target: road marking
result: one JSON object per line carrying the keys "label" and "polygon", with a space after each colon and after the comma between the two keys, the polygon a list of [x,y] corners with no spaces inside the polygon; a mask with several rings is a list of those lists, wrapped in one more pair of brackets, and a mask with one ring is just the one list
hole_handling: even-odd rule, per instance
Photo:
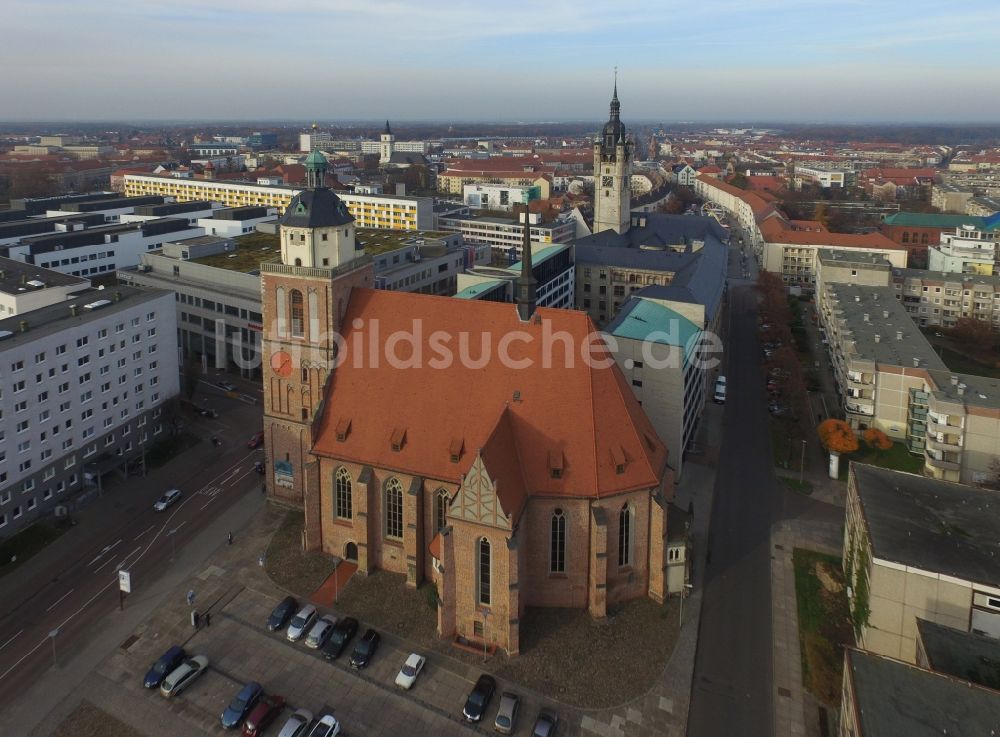
{"label": "road marking", "polygon": [[229,482],[236,475],[241,471],[240,467],[235,467],[232,471],[221,483],[225,484]]}
{"label": "road marking", "polygon": [[22,629],[7,640],[3,645],[0,645],[0,650],[2,650],[8,645],[16,639],[19,635],[23,633],[24,629]]}
{"label": "road marking", "polygon": [[71,589],[68,591],[55,602],[46,609],[47,612],[52,610],[54,608],[60,603],[74,591],[74,589]]}
{"label": "road marking", "polygon": [[154,524],[142,532],[141,532],[133,538],[133,541],[137,540],[141,537],[145,535],[156,528],[156,525]]}
{"label": "road marking", "polygon": [[[134,550],[127,555],[125,557],[119,565],[116,570],[121,569],[124,565],[126,560],[130,557],[136,552],[141,550],[143,546],[137,546]],[[106,562],[96,569],[95,568],[95,572],[99,572],[115,560],[114,558],[109,558]]]}
{"label": "road marking", "polygon": [[106,554],[120,543],[123,541],[119,538],[118,540],[104,547],[98,555],[92,560],[87,565],[92,565],[99,561]]}

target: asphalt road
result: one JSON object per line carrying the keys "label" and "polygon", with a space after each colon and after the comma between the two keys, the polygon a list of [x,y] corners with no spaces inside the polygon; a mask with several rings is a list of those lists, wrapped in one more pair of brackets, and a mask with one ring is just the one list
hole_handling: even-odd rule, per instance
{"label": "asphalt road", "polygon": [[[196,400],[219,410],[218,420],[196,420],[190,428],[205,441],[145,477],[135,477],[108,492],[85,512],[72,546],[61,550],[58,556],[41,554],[5,578],[0,605],[0,712],[45,671],[84,643],[105,617],[113,617],[119,607],[118,569],[131,571],[133,595],[138,595],[169,568],[173,556],[192,538],[247,493],[259,493],[260,479],[252,466],[263,454],[247,448],[248,428],[259,424],[260,410],[210,388],[202,390]],[[184,497],[163,513],[154,512],[153,503],[172,485],[182,490]],[[207,440],[213,434],[223,439],[223,445],[215,449]]]}
{"label": "asphalt road", "polygon": [[[708,559],[688,726],[689,737],[711,737],[738,734],[742,737],[771,737],[773,730],[772,641],[770,575],[770,529],[778,501],[774,491],[764,383],[761,378],[760,351],[756,335],[756,295],[750,283],[735,283],[730,287],[730,311],[725,371],[728,385],[720,458],[708,542]],[[731,259],[730,274],[739,280],[739,258]]]}

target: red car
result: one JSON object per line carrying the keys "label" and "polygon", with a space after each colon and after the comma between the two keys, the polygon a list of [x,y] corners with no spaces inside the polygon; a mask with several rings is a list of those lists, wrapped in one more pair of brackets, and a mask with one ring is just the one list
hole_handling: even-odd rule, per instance
{"label": "red car", "polygon": [[248,442],[247,447],[251,449],[255,449],[263,445],[264,441],[264,432],[259,432],[254,434]]}
{"label": "red car", "polygon": [[242,734],[246,737],[258,737],[284,708],[285,700],[281,695],[264,695],[247,717],[242,728]]}

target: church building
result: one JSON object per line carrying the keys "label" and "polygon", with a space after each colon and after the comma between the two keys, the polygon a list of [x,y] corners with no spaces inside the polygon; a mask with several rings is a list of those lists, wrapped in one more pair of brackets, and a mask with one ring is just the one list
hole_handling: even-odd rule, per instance
{"label": "church building", "polygon": [[[667,594],[667,509],[673,481],[666,450],[586,312],[538,307],[527,230],[522,271],[515,285],[516,305],[372,289],[373,266],[356,241],[353,220],[337,196],[324,186],[325,158],[311,155],[307,161],[309,187],[293,199],[281,220],[281,264],[262,264],[266,484],[269,498],[305,510],[304,546],[357,563],[360,576],[378,569],[402,574],[410,587],[431,581],[436,586],[438,634],[518,653],[520,622],[528,607],[574,607],[603,618],[611,606],[642,596],[662,601]],[[631,147],[611,122],[608,174],[628,181]]]}

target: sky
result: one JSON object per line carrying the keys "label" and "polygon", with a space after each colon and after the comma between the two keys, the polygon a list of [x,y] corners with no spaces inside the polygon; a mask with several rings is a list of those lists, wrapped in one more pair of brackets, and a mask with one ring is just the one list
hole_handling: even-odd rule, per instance
{"label": "sky", "polygon": [[0,48],[0,120],[94,121],[99,120],[354,120],[527,122],[605,119],[616,65],[623,120],[630,121],[911,122],[1000,122],[1000,50],[994,35],[1000,24],[1000,0],[605,0],[504,0],[498,3],[475,0],[211,0],[0,0],[5,30]]}

